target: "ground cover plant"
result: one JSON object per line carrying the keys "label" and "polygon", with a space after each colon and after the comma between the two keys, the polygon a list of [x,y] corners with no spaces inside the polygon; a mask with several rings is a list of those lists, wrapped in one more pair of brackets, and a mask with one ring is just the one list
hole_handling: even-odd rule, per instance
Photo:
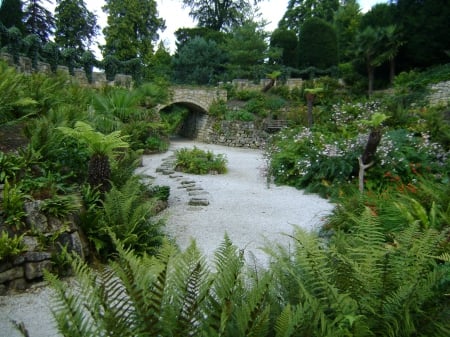
{"label": "ground cover plant", "polygon": [[176,159],[175,166],[175,170],[193,174],[208,174],[212,173],[217,174],[221,174],[226,173],[226,165],[227,161],[224,155],[220,154],[215,154],[209,150],[205,151],[195,147],[192,149],[184,148],[180,149],[175,152]]}

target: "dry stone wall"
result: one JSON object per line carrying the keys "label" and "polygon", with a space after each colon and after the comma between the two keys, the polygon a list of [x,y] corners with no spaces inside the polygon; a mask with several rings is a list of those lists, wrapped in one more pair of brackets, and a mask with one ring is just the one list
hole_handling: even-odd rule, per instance
{"label": "dry stone wall", "polygon": [[430,89],[431,93],[429,97],[429,99],[430,105],[434,106],[438,106],[440,105],[445,106],[449,106],[450,102],[450,81],[445,81],[443,82],[437,83],[430,86]]}
{"label": "dry stone wall", "polygon": [[253,122],[252,122],[217,120],[216,118],[209,116],[204,119],[202,128],[198,130],[196,139],[203,142],[232,147],[240,147],[258,149],[264,147],[269,134],[264,130],[263,126]]}
{"label": "dry stone wall", "polygon": [[[40,210],[41,200],[27,202],[25,205],[26,219],[25,218],[27,230],[10,228],[12,227],[4,223],[4,218],[0,213],[0,234],[6,232],[11,238],[15,235],[23,235],[24,251],[16,256],[8,257],[0,261],[0,296],[10,291],[23,290],[37,281],[43,280],[44,270],[52,271],[61,269],[63,266],[57,264],[62,260],[54,257],[61,257],[62,246],[70,253],[72,252],[85,259],[89,253],[87,242],[77,224],[77,217],[73,215],[60,219],[43,214]],[[0,193],[3,187],[0,184]]]}
{"label": "dry stone wall", "polygon": [[[114,81],[107,81],[105,73],[101,72],[93,72],[93,84],[88,84],[87,78],[83,69],[74,69],[74,79],[82,85],[90,85],[94,87],[102,87],[110,85],[126,87],[127,88],[131,88],[132,84],[132,78],[130,75],[118,74],[115,77]],[[30,58],[22,56],[19,59],[19,64],[14,64],[12,55],[5,53],[0,53],[0,59],[6,62],[10,66],[16,68],[18,72],[29,74],[33,73],[32,63]],[[38,62],[38,71],[44,73],[51,74],[51,69],[49,63]],[[59,65],[57,71],[68,75],[69,71],[68,67]]]}

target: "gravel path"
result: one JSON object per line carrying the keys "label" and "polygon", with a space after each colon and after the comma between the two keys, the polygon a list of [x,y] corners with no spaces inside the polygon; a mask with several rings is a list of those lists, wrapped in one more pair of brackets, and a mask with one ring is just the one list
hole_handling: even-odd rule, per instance
{"label": "gravel path", "polygon": [[[236,246],[244,250],[250,263],[266,264],[267,258],[260,248],[271,241],[288,244],[289,240],[285,234],[291,233],[294,225],[313,230],[319,227],[324,216],[330,212],[333,206],[327,201],[315,195],[308,195],[293,188],[268,185],[265,176],[265,161],[261,151],[226,147],[180,140],[176,140],[171,143],[169,151],[163,154],[144,156],[143,167],[139,169],[139,173],[149,176],[155,184],[170,186],[169,208],[160,215],[166,219],[166,232],[175,239],[183,250],[194,237],[203,253],[210,257],[221,242],[226,232]],[[50,313],[49,307],[51,291],[45,287],[36,287],[24,294],[9,296],[0,296],[0,337],[16,337],[21,336],[13,327],[9,320],[24,322],[30,333],[30,337],[57,337]],[[228,173],[224,175],[210,175],[200,176],[170,171],[173,158],[173,151],[182,147],[195,147],[206,150],[210,150],[217,154],[224,154],[228,161]]]}

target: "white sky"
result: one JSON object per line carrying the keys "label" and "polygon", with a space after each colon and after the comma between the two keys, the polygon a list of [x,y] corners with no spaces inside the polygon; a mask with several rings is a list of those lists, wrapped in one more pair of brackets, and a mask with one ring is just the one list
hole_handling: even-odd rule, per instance
{"label": "white sky", "polygon": [[[169,49],[174,53],[175,47],[175,38],[174,33],[178,28],[185,27],[192,27],[196,25],[188,15],[189,9],[182,9],[182,0],[157,0],[157,5],[159,16],[165,20],[166,24],[166,28],[164,32],[159,35]],[[269,22],[265,30],[273,31],[277,26],[286,9],[289,0],[263,0],[259,5],[260,11],[264,19]],[[104,4],[104,0],[84,0],[88,9],[96,14],[98,18],[98,23],[102,29],[106,24],[106,17],[101,8]],[[375,3],[387,2],[387,0],[358,0],[363,12],[367,12]],[[98,42],[103,45],[104,42],[103,37],[99,37]],[[100,57],[100,53],[96,50],[97,57]],[[55,5],[50,8],[53,10]]]}

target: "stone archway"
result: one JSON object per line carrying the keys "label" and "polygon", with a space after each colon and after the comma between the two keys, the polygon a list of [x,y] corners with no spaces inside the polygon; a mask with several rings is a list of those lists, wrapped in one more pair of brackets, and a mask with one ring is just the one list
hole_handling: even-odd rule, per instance
{"label": "stone archway", "polygon": [[175,104],[186,106],[190,111],[184,122],[179,134],[184,137],[192,139],[196,139],[201,138],[205,130],[208,120],[208,113],[212,104],[218,100],[227,101],[227,94],[226,90],[213,88],[195,88],[173,87],[170,89],[171,95],[171,99],[165,104],[157,105],[156,110],[158,111]]}

